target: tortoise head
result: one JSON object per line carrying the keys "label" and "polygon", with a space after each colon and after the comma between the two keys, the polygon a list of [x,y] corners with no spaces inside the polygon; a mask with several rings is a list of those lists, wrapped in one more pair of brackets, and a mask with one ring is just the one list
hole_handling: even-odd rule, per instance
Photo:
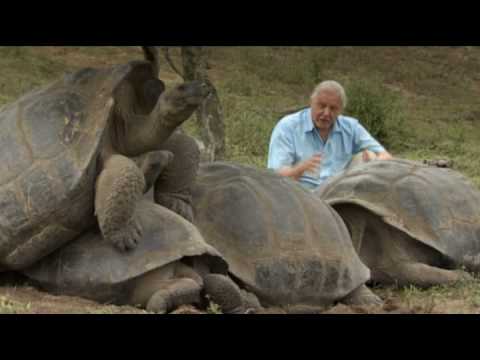
{"label": "tortoise head", "polygon": [[143,138],[154,137],[153,141],[157,144],[161,143],[169,137],[173,131],[189,118],[202,102],[211,94],[213,90],[212,86],[207,83],[199,81],[193,81],[191,82],[183,83],[163,92],[160,96],[153,110],[150,114],[150,119],[149,123],[152,128]]}
{"label": "tortoise head", "polygon": [[181,113],[185,111],[190,111],[190,115],[208,96],[212,91],[212,87],[205,82],[197,81],[193,81],[177,85],[165,93],[163,101],[176,113]]}
{"label": "tortoise head", "polygon": [[166,90],[163,82],[156,78],[151,64],[147,62],[134,61],[122,66],[115,67],[111,73],[103,79],[103,83],[96,88],[106,91],[111,90],[111,95],[114,100],[113,123],[120,130],[113,132],[115,137],[114,142],[116,148],[122,153],[129,156],[137,156],[149,151],[156,150],[183,122],[187,120],[211,92],[212,87],[208,84],[199,81],[195,81],[181,84]]}

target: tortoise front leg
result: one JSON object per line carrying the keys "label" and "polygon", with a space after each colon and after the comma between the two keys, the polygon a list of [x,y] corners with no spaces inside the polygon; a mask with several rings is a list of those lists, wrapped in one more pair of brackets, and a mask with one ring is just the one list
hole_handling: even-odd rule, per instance
{"label": "tortoise front leg", "polygon": [[200,152],[194,139],[187,135],[183,134],[177,132],[170,137],[162,147],[162,150],[168,151],[174,154],[174,158],[159,176],[154,186],[154,196],[155,202],[175,212],[189,221],[193,223],[193,213],[191,193],[191,187],[196,178],[200,161]]}
{"label": "tortoise front leg", "polygon": [[149,190],[154,184],[158,177],[165,169],[171,162],[173,158],[173,154],[169,151],[157,150],[159,151],[152,151],[137,157],[132,158],[136,164],[141,170],[144,175],[145,180],[146,184],[144,192],[148,192]]}
{"label": "tortoise front leg", "polygon": [[96,186],[95,211],[100,229],[104,238],[109,241],[122,251],[135,248],[142,235],[141,227],[134,217],[136,206],[138,201],[142,196],[145,186],[145,182],[144,175],[131,159],[121,155],[116,154],[108,157],[104,163],[104,167],[97,180]]}

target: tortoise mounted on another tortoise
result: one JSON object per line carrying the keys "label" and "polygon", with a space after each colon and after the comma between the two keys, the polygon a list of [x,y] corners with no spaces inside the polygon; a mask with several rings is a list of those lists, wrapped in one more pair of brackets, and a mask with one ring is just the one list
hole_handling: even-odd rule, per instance
{"label": "tortoise mounted on another tortoise", "polygon": [[94,228],[22,271],[37,287],[55,294],[78,296],[104,303],[125,304],[141,307],[156,313],[167,313],[182,305],[191,304],[202,306],[208,305],[206,295],[227,313],[241,313],[245,311],[244,304],[240,290],[227,275],[228,265],[220,253],[214,248],[206,243],[196,227],[177,214],[151,201],[141,200],[137,206],[135,217],[144,230],[142,238],[137,247],[129,252],[119,253],[103,238],[98,229]]}
{"label": "tortoise mounted on another tortoise", "polygon": [[[55,82],[29,93],[0,109],[0,209],[0,269],[23,269],[71,240],[90,227],[97,220],[103,236],[121,250],[133,248],[141,237],[141,228],[133,217],[136,205],[149,184],[155,184],[155,194],[158,198],[171,196],[172,208],[191,219],[191,206],[183,191],[193,179],[198,161],[190,150],[184,152],[189,155],[182,160],[182,151],[176,152],[177,159],[172,162],[172,154],[169,149],[190,148],[195,142],[182,134],[172,134],[177,127],[190,116],[209,92],[208,87],[198,82],[182,84],[166,91],[161,81],[156,78],[150,62],[136,61],[106,69],[82,69]],[[175,167],[181,172],[166,171],[169,176],[155,182],[158,174],[178,162],[187,163],[193,166]]]}

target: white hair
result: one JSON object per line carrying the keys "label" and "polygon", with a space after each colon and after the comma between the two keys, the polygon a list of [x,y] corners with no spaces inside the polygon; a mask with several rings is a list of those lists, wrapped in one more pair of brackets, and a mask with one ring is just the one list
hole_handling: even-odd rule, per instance
{"label": "white hair", "polygon": [[332,90],[337,93],[341,100],[342,105],[342,109],[345,109],[347,105],[347,99],[345,91],[342,85],[336,81],[332,80],[325,80],[327,81],[323,81],[316,86],[312,93],[311,98],[312,99],[313,99],[323,90]]}

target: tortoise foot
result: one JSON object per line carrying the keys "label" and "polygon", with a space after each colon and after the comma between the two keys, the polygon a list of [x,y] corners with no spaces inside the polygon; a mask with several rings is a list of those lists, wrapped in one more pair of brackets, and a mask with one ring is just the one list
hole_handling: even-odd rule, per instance
{"label": "tortoise foot", "polygon": [[346,305],[358,305],[362,306],[367,305],[383,305],[383,300],[375,294],[369,289],[364,285],[363,285],[356,289],[344,298],[341,302]]}
{"label": "tortoise foot", "polygon": [[150,298],[146,306],[147,311],[163,314],[167,313],[182,305],[188,305],[199,302],[201,286],[193,280],[188,278],[183,278],[174,281],[163,288],[155,292]]}
{"label": "tortoise foot", "polygon": [[211,301],[220,306],[223,313],[232,314],[241,314],[245,313],[244,301],[239,288],[231,279],[224,275],[218,274],[210,274],[204,277],[204,289]]}
{"label": "tortoise foot", "polygon": [[188,196],[181,194],[161,194],[155,193],[155,202],[178,214],[190,222],[193,222],[193,208],[190,201]]}
{"label": "tortoise foot", "polygon": [[105,235],[106,239],[110,241],[116,247],[120,250],[123,251],[131,250],[135,248],[143,235],[143,231],[141,226],[136,219],[131,219],[128,223],[116,230],[107,235]]}

